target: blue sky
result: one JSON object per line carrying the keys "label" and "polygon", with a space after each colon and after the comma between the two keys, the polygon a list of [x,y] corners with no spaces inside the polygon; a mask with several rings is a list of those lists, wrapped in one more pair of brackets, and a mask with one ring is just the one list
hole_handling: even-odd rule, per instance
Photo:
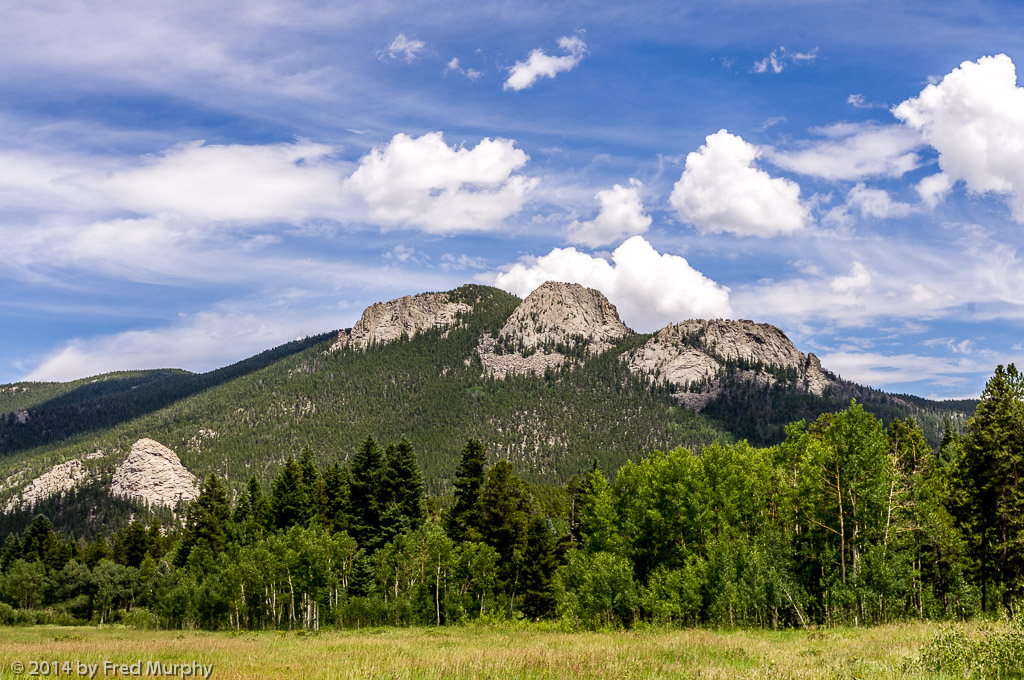
{"label": "blue sky", "polygon": [[0,382],[71,379],[118,369],[173,367],[207,371],[302,335],[350,326],[370,302],[473,282],[496,284],[522,296],[548,278],[577,281],[605,291],[629,326],[643,332],[694,316],[746,318],[773,323],[841,376],[884,389],[940,398],[976,396],[997,364],[1024,361],[1024,94],[1015,71],[1024,61],[1024,9],[1017,2],[792,2],[634,3],[625,8],[596,3],[307,3],[255,2],[79,3],[57,1],[6,6],[0,43]]}

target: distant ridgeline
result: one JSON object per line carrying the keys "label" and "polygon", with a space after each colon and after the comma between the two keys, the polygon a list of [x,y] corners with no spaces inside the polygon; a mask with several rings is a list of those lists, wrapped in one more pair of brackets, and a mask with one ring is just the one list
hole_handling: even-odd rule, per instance
{"label": "distant ridgeline", "polygon": [[[829,374],[814,355],[801,354],[778,328],[748,321],[692,320],[671,324],[655,334],[635,334],[622,323],[614,306],[600,292],[577,285],[548,282],[523,300],[491,287],[469,285],[444,293],[427,293],[372,305],[353,328],[293,342],[205,375],[172,370],[120,372],[68,383],[22,383],[0,386],[0,530],[23,530],[37,513],[45,513],[60,531],[86,538],[125,527],[128,517],[155,514],[166,524],[174,521],[174,499],[187,500],[185,477],[172,475],[175,465],[201,479],[215,472],[235,497],[253,476],[266,485],[277,476],[288,458],[307,446],[323,464],[348,463],[369,433],[404,438],[414,447],[428,493],[450,497],[459,453],[469,437],[483,442],[491,462],[508,459],[522,478],[537,487],[555,488],[597,464],[611,472],[652,452],[747,440],[757,447],[783,442],[786,423],[843,410],[854,398],[885,424],[913,416],[931,447],[938,446],[946,420],[958,432],[977,402],[936,402],[863,388]],[[144,464],[127,493],[114,482],[142,441],[151,441],[175,457],[142,458],[170,475],[176,491],[161,501],[131,489],[163,485]]]}
{"label": "distant ridgeline", "polygon": [[[320,459],[310,447],[286,459],[265,487],[255,469],[234,495],[218,474],[208,474],[198,488],[173,451],[148,438],[136,443],[109,480],[112,494],[139,511],[131,523],[99,532],[91,541],[54,531],[49,517],[39,514],[24,530],[9,532],[0,547],[0,623],[120,623],[144,628],[293,629],[558,619],[562,628],[627,628],[642,622],[679,626],[718,625],[772,628],[872,624],[911,619],[946,619],[1011,612],[1024,591],[1024,495],[1015,492],[1016,467],[1024,442],[1024,378],[1013,367],[997,369],[963,434],[947,419],[940,445],[932,447],[914,419],[895,419],[886,427],[860,404],[787,426],[780,444],[758,449],[744,441],[654,453],[623,464],[610,479],[596,461],[561,485],[531,486],[508,460],[494,460],[481,442],[470,437],[456,454],[450,496],[428,497],[416,449],[401,436],[385,445],[365,436],[345,463]],[[61,496],[83,511],[101,498],[73,485],[36,504],[37,508]],[[60,486],[66,477],[104,474],[81,462],[31,490]]]}

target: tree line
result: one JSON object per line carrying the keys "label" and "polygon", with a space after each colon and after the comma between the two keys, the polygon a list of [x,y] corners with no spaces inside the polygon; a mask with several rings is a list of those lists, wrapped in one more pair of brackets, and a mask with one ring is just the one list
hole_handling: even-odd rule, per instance
{"label": "tree line", "polygon": [[588,473],[554,489],[532,487],[503,459],[488,466],[488,452],[473,438],[462,449],[450,497],[428,499],[414,447],[405,439],[384,446],[367,436],[346,464],[323,465],[309,448],[287,461],[265,493],[255,475],[234,499],[218,475],[207,476],[178,529],[139,518],[123,529],[87,542],[61,538],[41,515],[25,531],[8,534],[0,551],[0,622],[124,622],[141,626],[251,629],[423,624],[442,625],[498,618],[556,619],[576,628],[630,627],[640,623],[777,627],[879,623],[909,619],[950,619],[1005,612],[1016,615],[1024,583],[1024,380],[1013,365],[997,368],[964,432],[948,421],[940,447],[931,448],[914,420],[895,420],[887,427],[856,402],[839,412],[791,424],[777,447],[757,448],[745,443],[715,443],[695,452],[681,447],[626,464],[610,479],[596,462]]}

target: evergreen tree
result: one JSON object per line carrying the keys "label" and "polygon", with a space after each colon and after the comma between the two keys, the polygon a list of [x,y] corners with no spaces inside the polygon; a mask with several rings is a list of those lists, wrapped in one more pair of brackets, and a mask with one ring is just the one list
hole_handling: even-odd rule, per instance
{"label": "evergreen tree", "polygon": [[336,462],[327,469],[324,478],[324,519],[325,527],[332,533],[347,531],[349,527],[349,478],[348,469]]}
{"label": "evergreen tree", "polygon": [[90,569],[95,567],[101,560],[110,559],[111,553],[108,543],[103,535],[100,534],[85,548],[83,558],[85,563]]}
{"label": "evergreen tree", "polygon": [[260,483],[256,475],[252,475],[248,482],[244,496],[248,507],[249,517],[254,533],[260,534],[271,527],[272,511],[271,503],[264,494]]}
{"label": "evergreen tree", "polygon": [[524,563],[530,522],[535,511],[535,504],[527,484],[516,475],[510,462],[503,460],[496,463],[489,472],[480,494],[481,522],[480,527],[483,541],[495,549],[500,556],[499,575],[503,586],[513,600],[519,590],[520,570]]}
{"label": "evergreen tree", "polygon": [[590,553],[605,551],[616,552],[623,548],[617,527],[619,522],[612,491],[604,474],[595,461],[592,469],[583,484],[578,502],[579,524],[579,534],[583,549]]}
{"label": "evergreen tree", "polygon": [[309,503],[306,495],[302,469],[299,463],[289,456],[284,466],[274,482],[271,503],[273,526],[279,529],[287,529],[295,525],[304,525],[309,519],[308,515]]}
{"label": "evergreen tree", "polygon": [[197,554],[196,559],[203,563],[213,560],[224,550],[228,537],[228,524],[230,520],[231,510],[227,489],[222,480],[215,474],[211,474],[202,485],[198,498],[189,505],[185,532],[176,560],[177,566],[183,566],[193,554]]}
{"label": "evergreen tree", "polygon": [[385,483],[386,491],[384,495],[387,500],[387,514],[392,516],[395,523],[392,528],[393,534],[404,533],[418,528],[426,518],[426,510],[425,487],[414,449],[409,441],[404,436],[399,443],[388,447],[385,458]]}
{"label": "evergreen tree", "polygon": [[480,540],[481,514],[479,503],[480,492],[485,480],[487,454],[482,444],[477,439],[469,439],[463,450],[460,462],[455,473],[455,486],[454,503],[446,519],[446,530],[451,538],[456,541],[471,540]]}
{"label": "evergreen tree", "polygon": [[129,567],[138,567],[150,549],[149,533],[141,521],[136,520],[120,533],[120,550],[115,550],[116,561]]}
{"label": "evergreen tree", "polygon": [[383,508],[381,503],[386,490],[384,475],[384,452],[372,436],[367,436],[350,460],[350,486],[349,503],[350,533],[360,547],[370,555],[384,544],[384,537],[381,530]]}
{"label": "evergreen tree", "polygon": [[968,424],[968,432],[963,441],[963,452],[953,476],[958,489],[957,500],[951,509],[978,559],[979,579],[982,583],[982,609],[988,608],[988,584],[994,580],[1003,587],[1004,605],[1009,606],[1012,599],[1024,592],[1024,480],[1020,480],[1024,472],[1024,378],[1012,363],[1006,368],[1000,365],[986,385],[980,402]]}
{"label": "evergreen tree", "polygon": [[5,539],[2,550],[0,550],[0,570],[6,573],[10,567],[16,560],[21,558],[23,550],[21,538],[15,533],[9,533]]}
{"label": "evergreen tree", "polygon": [[952,426],[951,418],[946,417],[944,423],[944,428],[942,437],[937,454],[937,461],[940,467],[945,467],[953,463],[959,459],[962,454],[962,443],[960,431]]}
{"label": "evergreen tree", "polygon": [[554,537],[545,519],[538,515],[534,515],[529,524],[525,547],[523,551],[523,565],[520,576],[522,597],[521,602],[522,611],[531,619],[544,618],[554,613],[555,597],[552,582],[553,575],[558,566],[558,561],[556,557]]}
{"label": "evergreen tree", "polygon": [[318,460],[310,447],[306,445],[300,453],[300,465],[302,469],[302,482],[307,504],[305,514],[309,522],[322,522],[325,514],[324,503],[324,481],[320,472]]}
{"label": "evergreen tree", "polygon": [[149,550],[150,555],[155,559],[160,559],[167,553],[167,539],[159,519],[155,515],[151,517],[147,530]]}

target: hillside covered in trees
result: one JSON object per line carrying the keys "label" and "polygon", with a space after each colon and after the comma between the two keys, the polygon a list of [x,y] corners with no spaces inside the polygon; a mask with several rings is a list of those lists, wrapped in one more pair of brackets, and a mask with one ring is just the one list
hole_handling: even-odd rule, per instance
{"label": "hillside covered in trees", "polygon": [[365,436],[345,465],[321,460],[309,447],[287,460],[266,488],[254,474],[234,501],[220,476],[208,474],[199,497],[185,508],[185,525],[168,534],[155,517],[88,541],[57,533],[41,514],[23,531],[8,534],[0,551],[0,622],[122,621],[141,626],[262,629],[453,623],[497,617],[557,618],[573,628],[628,627],[642,621],[674,625],[718,624],[769,627],[880,623],[914,618],[951,619],[1014,608],[1024,586],[1023,502],[1017,486],[1024,439],[1024,379],[1012,365],[997,369],[963,435],[949,425],[938,447],[930,446],[912,418],[884,424],[855,401],[841,411],[788,425],[783,442],[761,449],[744,441],[658,451],[623,465],[609,477],[599,464],[555,487],[535,488],[506,459],[493,463],[482,442],[464,439],[447,502],[428,496],[414,447],[405,437],[383,445]]}
{"label": "hillside covered in trees", "polygon": [[[37,513],[45,513],[62,532],[85,537],[123,527],[130,516],[151,512],[138,503],[108,495],[111,471],[139,438],[151,438],[173,449],[187,468],[201,478],[215,472],[233,496],[242,492],[251,476],[268,485],[291,457],[307,446],[323,464],[348,463],[368,433],[407,439],[414,447],[427,490],[437,496],[450,495],[461,448],[468,437],[482,441],[492,462],[508,459],[530,484],[553,487],[587,471],[595,460],[604,470],[615,470],[655,449],[669,451],[681,446],[696,450],[716,442],[727,445],[745,439],[757,447],[780,443],[787,423],[841,410],[854,398],[885,423],[913,416],[932,445],[938,444],[946,417],[959,429],[974,403],[931,402],[911,397],[890,395],[835,379],[820,396],[798,389],[784,371],[740,361],[725,361],[715,378],[718,389],[700,413],[684,406],[675,387],[631,372],[622,357],[647,343],[651,335],[629,334],[613,340],[605,351],[588,355],[586,345],[543,347],[529,352],[566,351],[567,361],[537,374],[511,374],[501,379],[485,372],[478,349],[481,336],[499,331],[522,301],[496,288],[468,285],[443,295],[460,310],[454,325],[432,328],[382,344],[335,348],[335,332],[296,341],[210,373],[194,374],[178,370],[124,372],[63,384],[22,383],[0,387],[0,502],[8,503],[36,477],[65,461],[80,460],[89,477],[67,493],[10,509],[0,521],[0,530],[23,530]],[[750,380],[759,371],[780,379]]]}

